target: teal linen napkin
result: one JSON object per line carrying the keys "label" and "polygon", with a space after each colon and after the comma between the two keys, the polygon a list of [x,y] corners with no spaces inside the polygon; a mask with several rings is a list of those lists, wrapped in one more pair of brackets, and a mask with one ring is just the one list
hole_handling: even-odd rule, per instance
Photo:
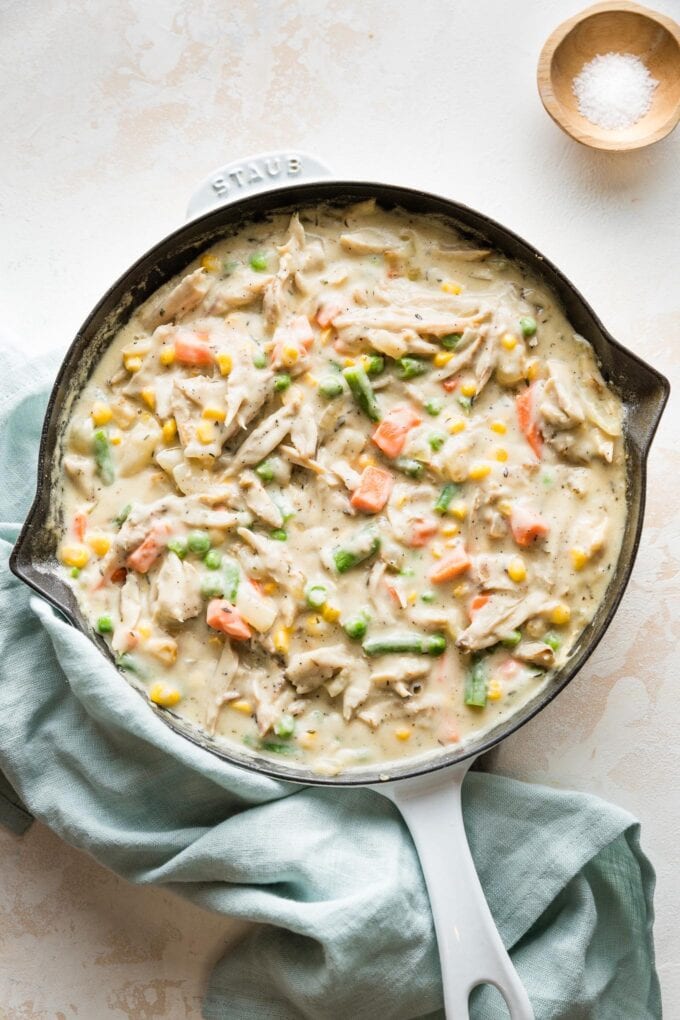
{"label": "teal linen napkin", "polygon": [[[8,556],[33,492],[37,446],[51,372],[5,353],[0,399],[0,767],[29,810],[68,841],[134,883],[162,883],[209,910],[262,923],[214,968],[204,1000],[204,1017],[237,1020],[400,1020],[442,1017],[440,976],[428,899],[412,843],[392,804],[369,790],[336,791],[295,786],[237,769],[183,740],[164,726],[91,644],[9,574]],[[531,998],[538,1020],[654,1020],[662,1015],[652,939],[654,873],[639,845],[639,824],[623,810],[589,796],[527,785],[497,776],[472,773],[463,787],[465,822],[477,868],[498,927]],[[475,991],[470,1015],[476,1020],[496,1020],[506,1015],[492,989]],[[17,795],[0,786],[1,818],[19,831],[29,818]]]}

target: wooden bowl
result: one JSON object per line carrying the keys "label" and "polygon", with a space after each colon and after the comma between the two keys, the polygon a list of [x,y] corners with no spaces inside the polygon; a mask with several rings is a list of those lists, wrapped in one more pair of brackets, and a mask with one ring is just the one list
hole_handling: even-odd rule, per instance
{"label": "wooden bowl", "polygon": [[[560,25],[547,40],[540,55],[537,76],[540,96],[547,112],[561,128],[578,142],[596,148],[621,151],[643,147],[658,141],[672,131],[680,119],[680,28],[672,19],[631,2],[599,3]],[[659,84],[654,91],[650,110],[635,124],[624,129],[604,129],[593,124],[580,114],[572,87],[573,80],[587,63],[597,55],[611,52],[630,54],[639,57]]]}

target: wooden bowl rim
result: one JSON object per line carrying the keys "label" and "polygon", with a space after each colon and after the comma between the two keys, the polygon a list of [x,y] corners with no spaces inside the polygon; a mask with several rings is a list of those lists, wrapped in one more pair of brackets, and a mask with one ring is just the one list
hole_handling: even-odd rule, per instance
{"label": "wooden bowl rim", "polygon": [[582,130],[575,135],[563,115],[563,107],[555,95],[551,76],[553,57],[558,47],[576,27],[596,14],[605,13],[635,13],[665,29],[675,40],[680,51],[680,26],[670,17],[627,0],[618,0],[618,2],[600,2],[582,11],[563,22],[549,36],[540,53],[537,69],[537,85],[543,105],[554,122],[567,134],[579,143],[595,148],[613,151],[626,151],[644,147],[665,138],[680,121],[680,98],[664,122],[648,134],[622,141]]}

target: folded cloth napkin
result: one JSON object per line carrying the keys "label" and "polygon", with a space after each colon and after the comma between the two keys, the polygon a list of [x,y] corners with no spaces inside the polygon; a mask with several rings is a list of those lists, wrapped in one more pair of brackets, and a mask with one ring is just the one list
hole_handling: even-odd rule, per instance
{"label": "folded cloth napkin", "polygon": [[[0,400],[0,766],[28,809],[62,836],[132,882],[164,884],[207,909],[262,923],[215,967],[204,999],[204,1017],[240,1020],[376,1020],[442,1016],[440,975],[428,900],[412,843],[392,804],[372,791],[305,788],[282,783],[231,766],[172,733],[82,635],[11,576],[7,559],[33,492],[38,441],[50,372],[5,353]],[[475,772],[464,783],[465,824],[482,884],[504,941],[527,988],[538,1020],[645,1020],[661,1016],[652,937],[654,874],[639,845],[639,826],[627,812],[589,796],[538,787]],[[477,1020],[505,1017],[494,990],[482,987],[474,992],[471,1015]],[[3,819],[18,830],[26,826],[27,813],[7,786]]]}

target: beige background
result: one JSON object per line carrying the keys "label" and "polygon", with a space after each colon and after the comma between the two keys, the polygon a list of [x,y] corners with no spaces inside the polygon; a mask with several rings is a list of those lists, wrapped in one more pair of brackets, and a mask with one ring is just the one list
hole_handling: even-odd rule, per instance
{"label": "beige background", "polygon": [[[3,317],[25,346],[37,351],[64,346],[108,283],[146,248],[179,223],[194,184],[221,162],[277,147],[303,148],[325,159],[340,175],[397,181],[441,192],[483,209],[528,237],[567,272],[620,340],[678,380],[680,133],[645,152],[618,155],[586,151],[563,136],[544,114],[535,91],[534,71],[541,44],[556,23],[580,8],[574,0],[401,0],[311,0],[151,2],[142,0],[0,0],[0,174]],[[498,768],[517,777],[592,791],[625,806],[642,818],[644,845],[658,870],[656,939],[666,1016],[680,1016],[678,731],[680,720],[675,649],[679,634],[678,397],[668,409],[650,461],[648,524],[630,590],[601,648],[569,690],[501,750]],[[230,925],[159,890],[131,888],[36,824],[22,840],[0,832],[0,1016],[5,1020],[198,1017],[204,976],[232,930]],[[676,0],[656,0],[656,8],[677,16]]]}

